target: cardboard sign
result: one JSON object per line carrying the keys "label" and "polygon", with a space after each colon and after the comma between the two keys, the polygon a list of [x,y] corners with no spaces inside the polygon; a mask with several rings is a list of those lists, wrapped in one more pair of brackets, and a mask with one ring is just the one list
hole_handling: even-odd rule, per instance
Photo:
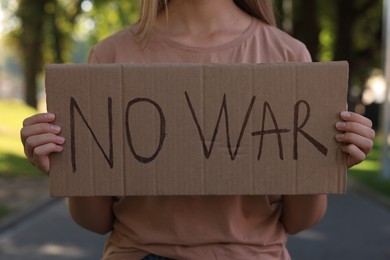
{"label": "cardboard sign", "polygon": [[186,64],[154,65],[117,64],[105,65],[48,65],[46,72],[47,110],[56,114],[56,123],[62,127],[62,134],[66,139],[63,152],[51,155],[51,195],[56,196],[131,195],[191,195],[292,194],[344,193],[346,184],[346,159],[334,137],[337,132],[334,125],[339,119],[339,113],[346,108],[348,65],[345,61],[328,63],[299,63],[220,65],[215,64],[205,65]]}

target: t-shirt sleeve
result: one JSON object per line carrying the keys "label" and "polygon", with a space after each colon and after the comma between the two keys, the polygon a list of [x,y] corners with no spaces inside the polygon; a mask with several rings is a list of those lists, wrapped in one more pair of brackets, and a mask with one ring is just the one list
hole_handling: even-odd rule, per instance
{"label": "t-shirt sleeve", "polygon": [[115,63],[116,61],[115,55],[116,51],[116,46],[114,42],[115,38],[112,38],[112,37],[105,40],[98,42],[90,51],[88,59],[88,63],[101,63],[99,64],[106,63]]}
{"label": "t-shirt sleeve", "polygon": [[287,59],[288,61],[299,62],[312,62],[312,59],[310,53],[307,48],[305,44],[295,39],[291,42],[291,43],[288,55],[287,54]]}
{"label": "t-shirt sleeve", "polygon": [[302,58],[302,62],[312,62],[312,59],[310,54],[308,50],[304,44],[302,43],[301,53],[300,57]]}
{"label": "t-shirt sleeve", "polygon": [[94,48],[92,48],[89,53],[88,59],[88,63],[92,64],[96,64],[100,63],[95,53],[95,52]]}

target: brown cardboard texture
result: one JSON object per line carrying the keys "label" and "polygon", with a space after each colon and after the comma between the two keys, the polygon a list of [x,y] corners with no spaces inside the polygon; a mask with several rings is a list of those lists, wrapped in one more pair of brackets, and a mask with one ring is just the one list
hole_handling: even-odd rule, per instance
{"label": "brown cardboard texture", "polygon": [[292,63],[224,65],[210,64],[180,64],[150,65],[122,64],[100,65],[47,65],[46,86],[48,111],[56,114],[56,123],[62,127],[62,134],[66,139],[63,152],[51,155],[51,195],[56,196],[130,195],[191,195],[294,194],[344,193],[346,184],[346,159],[334,137],[336,132],[334,125],[339,119],[339,113],[346,108],[348,65],[345,61],[325,63]]}

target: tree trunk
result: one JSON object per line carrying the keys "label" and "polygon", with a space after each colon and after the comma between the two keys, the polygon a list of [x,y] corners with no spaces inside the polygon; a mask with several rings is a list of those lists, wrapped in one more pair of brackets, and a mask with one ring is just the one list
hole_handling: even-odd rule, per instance
{"label": "tree trunk", "polygon": [[[351,88],[352,84],[352,79],[356,71],[355,62],[355,57],[353,47],[353,34],[357,16],[356,15],[356,10],[354,7],[354,0],[345,0],[341,1],[337,1],[337,20],[336,37],[334,53],[334,60],[338,61],[341,60],[345,60],[349,62],[349,66],[350,74],[348,87]],[[354,111],[359,98],[349,95],[348,98],[348,106],[351,111]]]}
{"label": "tree trunk", "polygon": [[25,98],[27,104],[33,107],[37,107],[37,75],[42,68],[42,58],[43,28],[45,12],[44,8],[47,0],[42,0],[38,1],[34,0],[20,0],[17,14],[21,18],[22,24],[22,33],[19,38],[20,42],[19,43],[21,50],[22,59],[24,70],[24,76],[26,92]]}
{"label": "tree trunk", "polygon": [[317,57],[319,49],[319,32],[320,32],[318,20],[318,9],[316,0],[295,0],[293,3],[293,9],[294,13],[293,18],[293,36],[300,40],[305,44],[311,55],[313,61],[318,61]]}
{"label": "tree trunk", "polygon": [[65,62],[64,61],[63,52],[64,36],[57,24],[56,18],[57,18],[59,11],[59,9],[57,1],[52,0],[53,10],[48,16],[49,23],[50,27],[50,31],[52,32],[53,38],[53,46],[54,56],[54,63],[60,64]]}
{"label": "tree trunk", "polygon": [[354,0],[345,0],[341,1],[337,1],[337,23],[336,36],[335,49],[334,60],[346,60],[353,64],[353,51],[352,44],[353,34],[356,18],[356,11],[354,7]]}

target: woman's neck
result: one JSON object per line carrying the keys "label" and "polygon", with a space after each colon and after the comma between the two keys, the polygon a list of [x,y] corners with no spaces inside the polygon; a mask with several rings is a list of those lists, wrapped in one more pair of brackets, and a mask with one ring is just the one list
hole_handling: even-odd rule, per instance
{"label": "woman's neck", "polygon": [[167,13],[161,12],[157,17],[156,28],[170,38],[181,43],[192,46],[207,47],[220,44],[232,40],[240,35],[249,25],[251,21],[251,17],[238,8],[232,0],[171,0],[168,5]]}

